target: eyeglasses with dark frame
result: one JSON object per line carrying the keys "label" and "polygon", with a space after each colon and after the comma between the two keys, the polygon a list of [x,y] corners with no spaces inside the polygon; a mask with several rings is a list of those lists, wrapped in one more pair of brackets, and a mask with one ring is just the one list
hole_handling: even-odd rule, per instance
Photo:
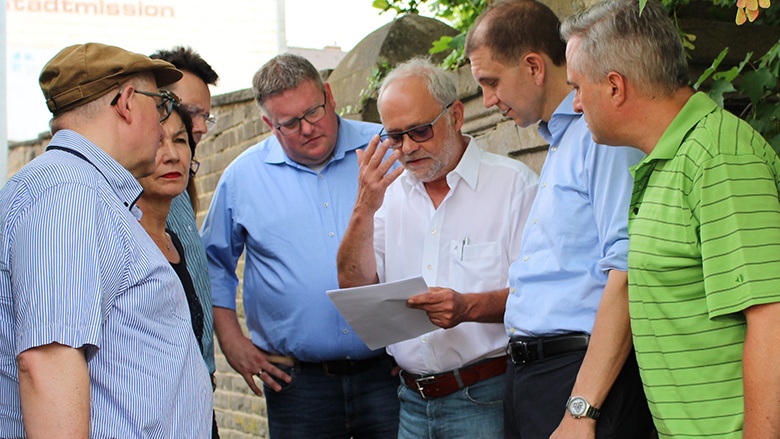
{"label": "eyeglasses with dark frame", "polygon": [[313,124],[321,120],[326,114],[327,97],[326,93],[322,92],[326,101],[322,104],[309,110],[301,117],[295,118],[285,123],[276,125],[276,129],[282,134],[286,136],[292,135],[298,133],[301,129],[301,121],[306,120],[309,124]]}
{"label": "eyeglasses with dark frame", "polygon": [[417,126],[401,132],[385,132],[383,127],[379,134],[381,143],[389,139],[390,141],[389,147],[392,149],[400,149],[403,145],[403,136],[406,135],[412,140],[419,143],[427,141],[434,137],[434,132],[433,127],[437,122],[455,102],[453,101],[444,108],[436,117],[433,121],[427,124]]}
{"label": "eyeglasses with dark frame", "polygon": [[184,104],[183,103],[179,106],[186,111],[193,120],[200,118],[204,121],[207,130],[211,130],[216,124],[217,119],[216,116],[195,106]]}
{"label": "eyeglasses with dark frame", "polygon": [[[162,99],[156,106],[160,117],[159,123],[163,123],[169,117],[173,110],[174,104],[180,104],[180,99],[175,94],[167,90],[161,90],[157,93],[150,92],[133,89],[134,92],[145,96]],[[123,86],[109,104],[112,106],[116,105],[120,97],[124,90]]]}

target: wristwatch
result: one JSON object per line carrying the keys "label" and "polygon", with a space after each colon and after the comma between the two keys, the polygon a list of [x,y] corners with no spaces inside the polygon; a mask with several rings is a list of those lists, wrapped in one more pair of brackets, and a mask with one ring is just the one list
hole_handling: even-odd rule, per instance
{"label": "wristwatch", "polygon": [[576,419],[585,417],[597,420],[600,414],[600,410],[590,405],[585,398],[578,396],[571,396],[566,403],[566,408],[570,415]]}

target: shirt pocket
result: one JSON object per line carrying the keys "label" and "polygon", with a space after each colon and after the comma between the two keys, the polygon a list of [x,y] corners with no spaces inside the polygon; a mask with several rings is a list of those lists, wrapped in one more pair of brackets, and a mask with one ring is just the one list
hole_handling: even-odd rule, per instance
{"label": "shirt pocket", "polygon": [[448,287],[460,292],[479,292],[497,289],[503,267],[501,261],[501,245],[497,242],[471,243],[463,241],[452,241],[450,247],[450,260],[449,267],[451,283]]}

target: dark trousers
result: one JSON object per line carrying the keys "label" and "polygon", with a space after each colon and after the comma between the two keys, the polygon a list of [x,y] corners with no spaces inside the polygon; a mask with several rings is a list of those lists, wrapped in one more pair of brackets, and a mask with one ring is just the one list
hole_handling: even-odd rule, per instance
{"label": "dark trousers", "polygon": [[[565,408],[586,351],[576,351],[522,365],[515,365],[509,360],[506,377],[505,410],[505,438],[532,439],[548,438],[560,424],[563,416],[569,416]],[[648,439],[654,433],[654,429],[639,375],[635,357],[632,351],[614,384],[606,400],[600,409],[601,413],[596,425],[596,438],[601,439]]]}
{"label": "dark trousers", "polygon": [[296,362],[295,367],[278,366],[292,377],[291,384],[281,383],[283,389],[278,393],[264,384],[269,428],[269,438],[274,439],[397,439],[399,422],[398,379],[390,374],[396,363],[389,356],[371,369],[352,374],[329,374],[320,364]]}

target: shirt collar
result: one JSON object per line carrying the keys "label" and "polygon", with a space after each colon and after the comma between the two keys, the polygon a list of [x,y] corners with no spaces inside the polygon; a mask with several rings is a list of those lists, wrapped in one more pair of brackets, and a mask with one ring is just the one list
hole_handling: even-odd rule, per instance
{"label": "shirt collar", "polygon": [[73,130],[59,130],[52,138],[48,145],[71,151],[82,158],[97,169],[105,179],[118,197],[129,210],[133,212],[133,207],[143,191],[142,187],[135,177],[126,169],[104,151],[89,140]]}
{"label": "shirt collar", "polygon": [[469,142],[456,168],[447,175],[447,180],[450,187],[454,187],[458,177],[466,183],[472,190],[476,189],[479,172],[481,151],[476,142],[470,136],[466,136]]}
{"label": "shirt collar", "polygon": [[665,159],[669,159],[673,158],[689,133],[701,119],[719,108],[717,104],[703,92],[698,92],[692,95],[665,131],[652,151],[647,157],[647,160]]}
{"label": "shirt collar", "polygon": [[556,109],[548,122],[543,121],[539,123],[538,130],[539,134],[551,145],[558,145],[562,136],[563,136],[570,124],[582,116],[580,113],[576,113],[573,109],[574,90],[572,91],[563,100]]}
{"label": "shirt collar", "polygon": [[[446,178],[451,191],[459,180],[463,180],[471,189],[476,189],[479,173],[480,163],[480,159],[482,152],[477,143],[471,136],[463,135],[469,142],[457,166],[447,174]],[[407,188],[418,186],[423,187],[422,183],[408,171],[404,171],[401,178]]]}

